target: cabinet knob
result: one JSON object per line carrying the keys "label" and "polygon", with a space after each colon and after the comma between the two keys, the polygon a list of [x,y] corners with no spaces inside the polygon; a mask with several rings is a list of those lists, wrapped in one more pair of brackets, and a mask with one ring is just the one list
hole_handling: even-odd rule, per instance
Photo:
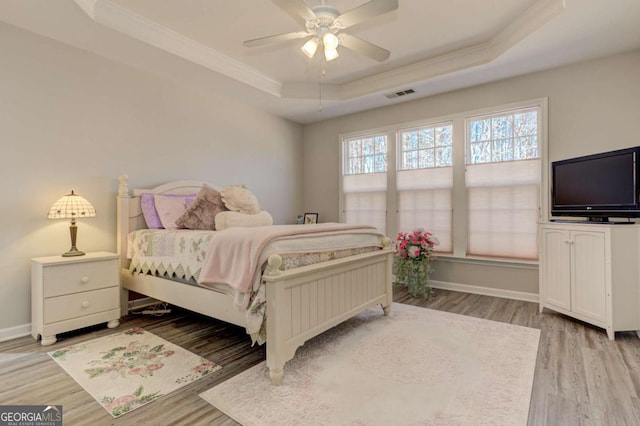
{"label": "cabinet knob", "polygon": [[90,303],[89,301],[83,301],[81,305],[83,307],[81,308],[85,308],[89,307]]}
{"label": "cabinet knob", "polygon": [[80,281],[81,281],[82,284],[85,284],[89,282],[89,277],[87,276],[83,276]]}

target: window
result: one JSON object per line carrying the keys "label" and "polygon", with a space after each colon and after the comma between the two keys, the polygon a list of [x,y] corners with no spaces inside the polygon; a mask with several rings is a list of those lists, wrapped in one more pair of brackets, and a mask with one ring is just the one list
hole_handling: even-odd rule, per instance
{"label": "window", "polygon": [[538,145],[538,108],[530,108],[524,110],[505,112],[489,116],[467,118],[467,164],[465,180],[467,191],[468,224],[467,235],[467,255],[506,257],[524,259],[537,259],[537,224],[540,203],[541,167]]}
{"label": "window", "polygon": [[547,211],[548,197],[540,190],[546,180],[542,167],[546,153],[546,98],[477,111],[456,113],[441,117],[342,137],[342,222],[372,224],[392,238],[399,232],[422,228],[434,234],[441,243],[435,250],[442,256],[519,262],[537,261],[537,224],[542,212]]}
{"label": "window", "polygon": [[387,163],[387,136],[382,134],[344,140],[344,162],[342,187],[343,205],[343,220],[347,223],[363,223],[373,225],[382,232],[386,233],[386,223]]}
{"label": "window", "polygon": [[438,252],[452,252],[452,216],[453,154],[452,125],[449,123],[441,125],[420,127],[398,131],[399,149],[399,162],[396,181],[397,193],[397,230],[407,232],[420,227],[434,234],[440,242]]}

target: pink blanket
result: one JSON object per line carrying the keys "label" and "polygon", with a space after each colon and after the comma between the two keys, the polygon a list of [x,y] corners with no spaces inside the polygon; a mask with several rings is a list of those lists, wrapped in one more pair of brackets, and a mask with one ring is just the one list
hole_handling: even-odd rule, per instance
{"label": "pink blanket", "polygon": [[336,223],[321,223],[323,224],[299,225],[278,225],[258,227],[241,227],[231,228],[216,232],[215,236],[211,239],[207,255],[202,267],[198,282],[202,285],[213,284],[227,284],[242,294],[251,292],[254,278],[260,271],[262,264],[271,253],[262,253],[266,246],[275,239],[305,237],[316,235],[329,235],[343,233],[369,233],[380,234],[373,227],[360,225],[352,225]]}

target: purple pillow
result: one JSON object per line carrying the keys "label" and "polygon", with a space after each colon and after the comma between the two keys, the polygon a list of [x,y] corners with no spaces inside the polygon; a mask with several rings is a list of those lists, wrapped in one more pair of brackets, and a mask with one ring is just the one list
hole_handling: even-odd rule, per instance
{"label": "purple pillow", "polygon": [[[163,226],[155,206],[154,194],[150,193],[141,193],[141,209],[148,229],[163,229]],[[172,197],[182,197],[185,201],[185,206],[187,209],[197,196],[197,194],[163,194],[161,195]]]}

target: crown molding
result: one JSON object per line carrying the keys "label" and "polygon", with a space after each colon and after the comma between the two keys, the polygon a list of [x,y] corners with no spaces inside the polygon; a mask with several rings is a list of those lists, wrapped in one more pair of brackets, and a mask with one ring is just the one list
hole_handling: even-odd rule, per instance
{"label": "crown molding", "polygon": [[200,65],[277,97],[281,96],[282,83],[262,73],[177,32],[167,28],[109,0],[74,0],[77,5],[93,20],[98,23],[148,44]]}
{"label": "crown molding", "polygon": [[337,85],[323,84],[320,88],[318,84],[292,83],[281,82],[266,75],[177,32],[160,25],[109,0],[75,0],[81,9],[94,21],[144,42],[243,83],[277,97],[296,99],[316,99],[322,89],[322,97],[327,100],[346,100],[403,87],[417,82],[491,62],[537,30],[565,9],[565,0],[537,0],[519,16],[486,40],[421,61],[370,76]]}

